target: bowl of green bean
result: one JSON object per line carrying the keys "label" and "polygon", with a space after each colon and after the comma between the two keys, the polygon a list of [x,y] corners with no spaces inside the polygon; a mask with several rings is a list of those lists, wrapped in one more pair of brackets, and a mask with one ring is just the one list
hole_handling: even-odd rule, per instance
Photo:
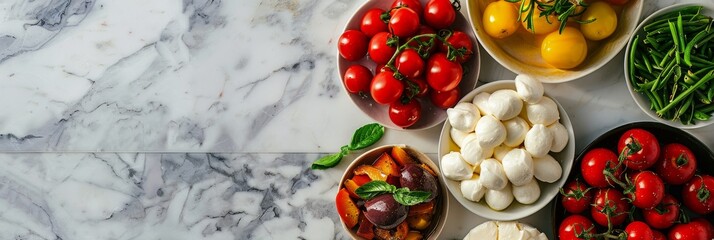
{"label": "bowl of green bean", "polygon": [[631,36],[626,48],[624,66],[627,85],[636,104],[650,117],[668,125],[684,129],[698,128],[714,123],[714,60],[714,23],[712,19],[714,15],[714,2],[703,1],[699,3],[686,3],[669,6],[654,13],[641,22]]}

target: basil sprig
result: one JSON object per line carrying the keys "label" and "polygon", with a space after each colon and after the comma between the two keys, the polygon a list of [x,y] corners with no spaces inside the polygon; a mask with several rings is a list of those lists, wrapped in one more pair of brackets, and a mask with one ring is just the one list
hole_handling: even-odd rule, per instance
{"label": "basil sprig", "polygon": [[311,167],[313,169],[325,169],[333,167],[337,165],[345,155],[349,154],[350,151],[359,150],[370,146],[378,141],[384,134],[384,127],[377,123],[372,123],[361,127],[355,132],[349,145],[341,146],[340,152],[322,157],[314,162]]}
{"label": "basil sprig", "polygon": [[372,181],[365,184],[356,189],[355,192],[359,197],[363,199],[368,200],[377,196],[385,193],[392,194],[393,198],[399,203],[406,206],[412,206],[424,202],[431,196],[431,192],[421,191],[410,191],[407,187],[399,188],[384,181],[375,180],[377,181]]}

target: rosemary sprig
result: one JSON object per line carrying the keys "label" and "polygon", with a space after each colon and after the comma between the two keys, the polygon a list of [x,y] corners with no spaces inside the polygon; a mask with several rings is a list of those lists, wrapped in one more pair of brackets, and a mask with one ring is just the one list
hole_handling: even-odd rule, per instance
{"label": "rosemary sprig", "polygon": [[[547,22],[551,23],[549,18],[546,16],[555,15],[560,22],[559,33],[561,33],[567,24],[568,18],[572,17],[576,17],[582,14],[587,9],[588,5],[584,0],[505,0],[512,3],[516,3],[520,1],[520,13],[526,13],[525,19],[521,19],[521,15],[519,15],[519,21],[524,21],[527,25],[527,29],[534,31],[533,18],[535,14],[535,8],[537,7],[540,13],[537,17],[546,17]],[[593,22],[596,19],[593,19],[585,21],[575,20],[581,24]]]}

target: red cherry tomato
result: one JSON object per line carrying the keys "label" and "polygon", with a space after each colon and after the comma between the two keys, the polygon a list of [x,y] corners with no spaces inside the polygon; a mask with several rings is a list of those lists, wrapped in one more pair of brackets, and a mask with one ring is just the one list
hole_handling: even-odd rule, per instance
{"label": "red cherry tomato", "polygon": [[390,60],[396,51],[396,47],[391,47],[387,45],[387,41],[392,36],[386,32],[381,32],[374,35],[369,42],[369,48],[368,50],[370,59],[379,65],[380,64],[384,65]]}
{"label": "red cherry tomato", "polygon": [[592,235],[595,234],[595,226],[591,220],[581,215],[575,214],[567,217],[560,223],[558,234],[558,238],[561,240],[582,240],[582,238],[577,237],[588,234]]}
{"label": "red cherry tomato", "polygon": [[604,0],[607,2],[612,5],[622,5],[626,4],[629,0]]}
{"label": "red cherry tomato", "polygon": [[589,208],[592,201],[592,196],[593,194],[585,183],[583,183],[576,179],[566,184],[563,190],[564,195],[561,196],[561,202],[564,208],[570,213],[579,213],[583,212]]}
{"label": "red cherry tomato", "polygon": [[662,156],[655,166],[655,171],[666,183],[674,185],[680,185],[689,181],[694,174],[697,167],[697,161],[692,151],[684,145],[677,143],[672,143],[665,145],[662,151]]}
{"label": "red cherry tomato", "polygon": [[653,171],[643,171],[635,174],[631,181],[634,186],[634,188],[632,192],[627,193],[627,196],[632,200],[632,204],[637,207],[643,209],[649,209],[658,205],[662,200],[664,196],[664,192],[665,188],[664,183]]}
{"label": "red cherry tomato", "polygon": [[709,240],[707,231],[703,225],[691,222],[689,223],[681,224],[677,224],[669,230],[668,237],[669,240]]}
{"label": "red cherry tomato", "polygon": [[415,11],[410,8],[398,8],[390,13],[391,15],[388,26],[389,30],[395,35],[399,37],[404,38],[411,36],[416,33],[419,28],[420,23],[419,16]]}
{"label": "red cherry tomato", "polygon": [[[457,57],[456,62],[463,63],[469,60],[473,54],[473,44],[471,40],[468,35],[463,32],[459,31],[454,31],[453,34],[446,39],[446,43],[449,43],[454,49],[459,51],[463,48],[465,50],[462,55]],[[443,42],[440,46],[440,51],[446,53],[448,50],[448,46]]]}
{"label": "red cherry tomato", "polygon": [[671,227],[679,217],[680,208],[679,203],[672,195],[666,194],[662,200],[663,201],[654,208],[648,209],[643,209],[643,216],[646,223],[653,228],[660,229],[665,229]]}
{"label": "red cherry tomato", "polygon": [[[627,219],[630,208],[630,204],[626,202],[622,193],[618,190],[611,188],[601,188],[596,191],[591,209],[591,216],[595,222],[602,226],[608,226],[608,217],[611,223],[616,226],[622,224]],[[608,213],[609,210],[613,211]]]}
{"label": "red cherry tomato", "polygon": [[456,16],[456,12],[450,1],[451,0],[429,0],[425,6],[423,15],[425,20],[428,25],[436,29],[440,29],[447,28],[453,24],[455,20]]}
{"label": "red cherry tomato", "polygon": [[703,230],[704,228],[707,236],[706,239],[714,239],[714,225],[706,219],[699,217],[701,218],[696,218],[691,220],[690,223],[698,224],[702,226]]}
{"label": "red cherry tomato", "polygon": [[447,91],[430,91],[430,98],[432,103],[436,106],[443,109],[447,109],[456,105],[457,101],[458,103],[460,93],[458,88],[454,88],[454,89]]}
{"label": "red cherry tomato", "polygon": [[390,104],[389,109],[389,116],[391,121],[396,125],[400,127],[405,128],[409,127],[416,123],[421,117],[421,106],[419,102],[414,99],[409,100],[406,104],[401,101],[396,101]]}
{"label": "red cherry tomato", "polygon": [[607,170],[620,181],[622,179],[623,167],[617,167],[618,164],[617,155],[608,149],[602,148],[595,148],[586,153],[581,162],[581,173],[586,183],[593,187],[603,188],[610,186],[610,180],[602,173]]}
{"label": "red cherry tomato", "polygon": [[667,240],[666,235],[661,232],[656,230],[652,230],[653,234],[653,240]]}
{"label": "red cherry tomato", "polygon": [[407,49],[399,53],[395,65],[398,71],[402,74],[408,78],[414,78],[418,77],[422,74],[425,65],[424,61],[415,49]]}
{"label": "red cherry tomato", "polygon": [[388,28],[387,23],[381,20],[381,15],[385,13],[385,11],[378,8],[374,8],[367,11],[363,17],[360,25],[360,29],[366,36],[371,37],[375,35],[380,32],[387,32]]}
{"label": "red cherry tomato", "polygon": [[654,238],[652,230],[646,223],[639,221],[634,221],[630,223],[629,223],[625,229],[625,231],[627,235],[627,240],[651,240]]}
{"label": "red cherry tomato", "polygon": [[377,64],[375,67],[375,71],[373,72],[377,73],[386,71],[390,71],[392,70],[388,68],[384,65],[386,64]]}
{"label": "red cherry tomato", "polygon": [[415,11],[419,16],[420,19],[423,11],[423,8],[419,0],[397,0],[392,3],[390,9],[393,9],[399,6],[406,7],[411,9]]}
{"label": "red cherry tomato", "polygon": [[346,70],[343,78],[345,86],[348,92],[355,94],[362,92],[363,93],[367,93],[370,91],[370,87],[373,76],[369,69],[361,65],[355,64],[357,65],[352,65]]}
{"label": "red cherry tomato", "polygon": [[437,91],[448,91],[457,87],[462,78],[463,70],[460,64],[455,62],[449,61],[445,53],[437,53],[430,57],[427,63],[426,80],[430,87]]}
{"label": "red cherry tomato", "polygon": [[360,31],[354,30],[346,30],[340,37],[338,41],[338,50],[341,56],[345,59],[349,61],[355,61],[360,59],[364,57],[367,52],[367,43],[368,39],[366,35]]}
{"label": "red cherry tomato", "polygon": [[422,78],[416,78],[412,79],[408,79],[409,83],[413,83],[414,85],[408,87],[416,87],[413,89],[416,93],[415,95],[418,97],[426,97],[429,92],[429,87],[425,80]]}
{"label": "red cherry tomato", "polygon": [[404,86],[402,81],[396,79],[393,75],[394,73],[390,71],[386,71],[376,74],[371,83],[371,89],[370,93],[375,102],[382,104],[389,104],[393,102],[398,101],[401,96],[403,92]]}
{"label": "red cherry tomato", "polygon": [[625,155],[624,163],[629,169],[640,170],[646,169],[654,165],[658,160],[660,152],[660,147],[657,139],[653,134],[643,129],[635,128],[627,131],[621,136],[618,142],[618,152]]}
{"label": "red cherry tomato", "polygon": [[714,177],[707,175],[695,175],[690,181],[685,184],[682,190],[682,201],[687,208],[698,214],[707,214],[714,211]]}
{"label": "red cherry tomato", "polygon": [[[421,46],[421,52],[427,52],[430,54],[434,53],[437,49],[437,46],[441,45],[441,43],[437,38],[433,38],[434,44],[433,45],[425,46]],[[435,34],[436,32],[434,29],[426,25],[420,25],[419,29],[415,35],[431,34]],[[419,42],[415,40],[414,40],[408,43],[408,45],[413,48],[419,50],[420,46]],[[419,37],[418,40],[422,42],[427,42],[432,38],[428,37]]]}

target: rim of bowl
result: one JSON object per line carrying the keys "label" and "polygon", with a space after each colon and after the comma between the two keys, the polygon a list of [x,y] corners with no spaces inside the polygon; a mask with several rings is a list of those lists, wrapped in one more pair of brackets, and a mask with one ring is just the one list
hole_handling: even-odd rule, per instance
{"label": "rim of bowl", "polygon": [[[373,117],[358,103],[360,97],[348,92],[344,85],[343,72],[340,66],[343,61],[348,63],[352,61],[344,60],[336,50],[336,68],[339,79],[342,92],[346,94],[350,100],[364,115],[388,128],[403,131],[418,131],[432,128],[444,122],[446,118],[445,110],[432,106],[435,111],[443,111],[443,115],[441,120],[435,119],[433,123],[420,125],[419,121],[414,125],[407,128],[403,128],[396,125],[389,120],[388,116],[383,120]],[[478,79],[480,75],[481,62],[480,45],[479,40],[473,27],[467,16],[457,10],[456,21],[463,22],[463,31],[467,34],[474,44],[473,47],[474,55],[470,61],[475,61],[474,65],[476,69],[469,69],[469,78],[473,79],[473,86],[459,86],[462,93],[470,91],[474,89],[478,84]],[[368,0],[359,6],[355,12],[350,17],[344,25],[340,33],[350,30],[349,26],[352,19],[356,17],[358,13],[364,13],[370,9],[381,5],[390,6],[392,1]],[[426,100],[421,104],[428,104],[433,105],[427,98]],[[429,0],[419,0],[422,6]],[[369,104],[378,104],[371,99]],[[420,121],[427,115],[423,112]],[[354,62],[359,63],[365,60],[365,59]],[[429,115],[437,115],[435,114],[429,113]],[[464,79],[462,77],[462,84]],[[387,114],[385,109],[385,115]]]}
{"label": "rim of bowl", "polygon": [[680,8],[691,6],[703,6],[705,11],[714,12],[714,3],[710,2],[698,2],[696,3],[692,2],[690,3],[681,3],[668,6],[654,12],[637,25],[635,31],[631,34],[626,46],[624,61],[624,69],[625,81],[630,95],[639,108],[649,117],[661,123],[674,127],[684,129],[694,129],[704,127],[714,123],[714,119],[710,119],[706,121],[698,121],[694,124],[689,125],[685,125],[680,122],[665,119],[658,116],[649,108],[649,100],[644,98],[641,93],[635,91],[632,85],[629,75],[630,68],[628,62],[630,58],[631,46],[635,36],[641,34],[643,27],[653,21],[653,19],[659,16],[676,10]]}
{"label": "rim of bowl", "polygon": [[[568,143],[562,151],[554,154],[564,154],[560,158],[555,158],[561,164],[562,170],[562,174],[560,179],[553,183],[545,183],[538,181],[541,188],[541,195],[537,202],[532,204],[527,205],[521,204],[525,208],[517,212],[509,212],[509,209],[515,204],[519,204],[516,200],[507,208],[500,211],[493,210],[486,204],[484,199],[480,202],[473,202],[463,198],[460,194],[460,189],[453,190],[447,181],[456,182],[452,180],[447,179],[441,174],[442,181],[447,185],[449,191],[462,206],[477,215],[487,219],[502,221],[506,221],[517,220],[531,215],[541,210],[549,204],[552,199],[556,197],[558,193],[557,189],[563,186],[568,178],[572,168],[575,155],[575,138],[571,120],[562,106],[557,100],[547,94],[543,95],[549,97],[557,104],[560,114],[560,121],[568,130]],[[471,101],[473,97],[487,88],[498,86],[505,86],[498,89],[506,89],[506,85],[509,89],[515,89],[515,80],[498,80],[480,86],[469,93],[458,102],[464,102]],[[442,144],[450,145],[452,140],[450,138],[450,124],[447,120],[443,126],[440,134],[438,150],[438,159],[448,153],[441,150],[449,147]],[[485,206],[483,211],[476,209],[469,205],[481,204]],[[545,194],[543,185],[556,189]]]}
{"label": "rim of bowl", "polygon": [[[439,221],[427,239],[433,240],[437,239],[442,232],[448,218],[449,204],[449,192],[446,188],[446,186],[441,177],[440,166],[427,155],[424,153],[406,144],[389,144],[375,147],[361,154],[350,163],[343,173],[338,186],[338,192],[344,185],[344,181],[353,176],[353,170],[365,161],[367,156],[376,155],[380,153],[388,151],[393,147],[397,146],[402,148],[409,154],[416,158],[422,163],[426,164],[439,175],[436,179],[441,188],[440,192],[442,205],[440,214],[437,220]],[[344,230],[354,239],[363,239],[345,225],[344,221],[340,218],[340,222]]]}
{"label": "rim of bowl", "polygon": [[[617,45],[620,45],[612,49],[609,54],[605,55],[601,61],[597,62],[588,68],[577,71],[567,70],[560,70],[567,72],[578,72],[573,74],[568,74],[561,78],[551,78],[540,74],[534,75],[544,79],[543,83],[561,83],[576,80],[586,76],[600,68],[611,61],[625,46],[630,41],[623,41]],[[489,55],[497,61],[500,65],[517,74],[534,74],[524,70],[528,68],[539,68],[522,62],[509,54],[504,52],[503,56],[496,54],[498,50],[486,44],[482,44],[483,47]],[[477,27],[477,24],[472,21],[472,10],[474,2],[477,2],[481,0],[468,0],[466,2],[468,17],[470,23],[476,36],[480,42],[487,42],[482,39],[484,36],[490,38],[490,36],[482,35]],[[628,4],[633,4],[637,14],[631,17],[639,22],[643,9],[644,0],[634,0],[627,3]],[[637,25],[638,24],[633,24],[631,28],[626,31],[627,33],[622,37],[625,39],[630,39]],[[508,62],[514,62],[517,64],[504,64]]]}

